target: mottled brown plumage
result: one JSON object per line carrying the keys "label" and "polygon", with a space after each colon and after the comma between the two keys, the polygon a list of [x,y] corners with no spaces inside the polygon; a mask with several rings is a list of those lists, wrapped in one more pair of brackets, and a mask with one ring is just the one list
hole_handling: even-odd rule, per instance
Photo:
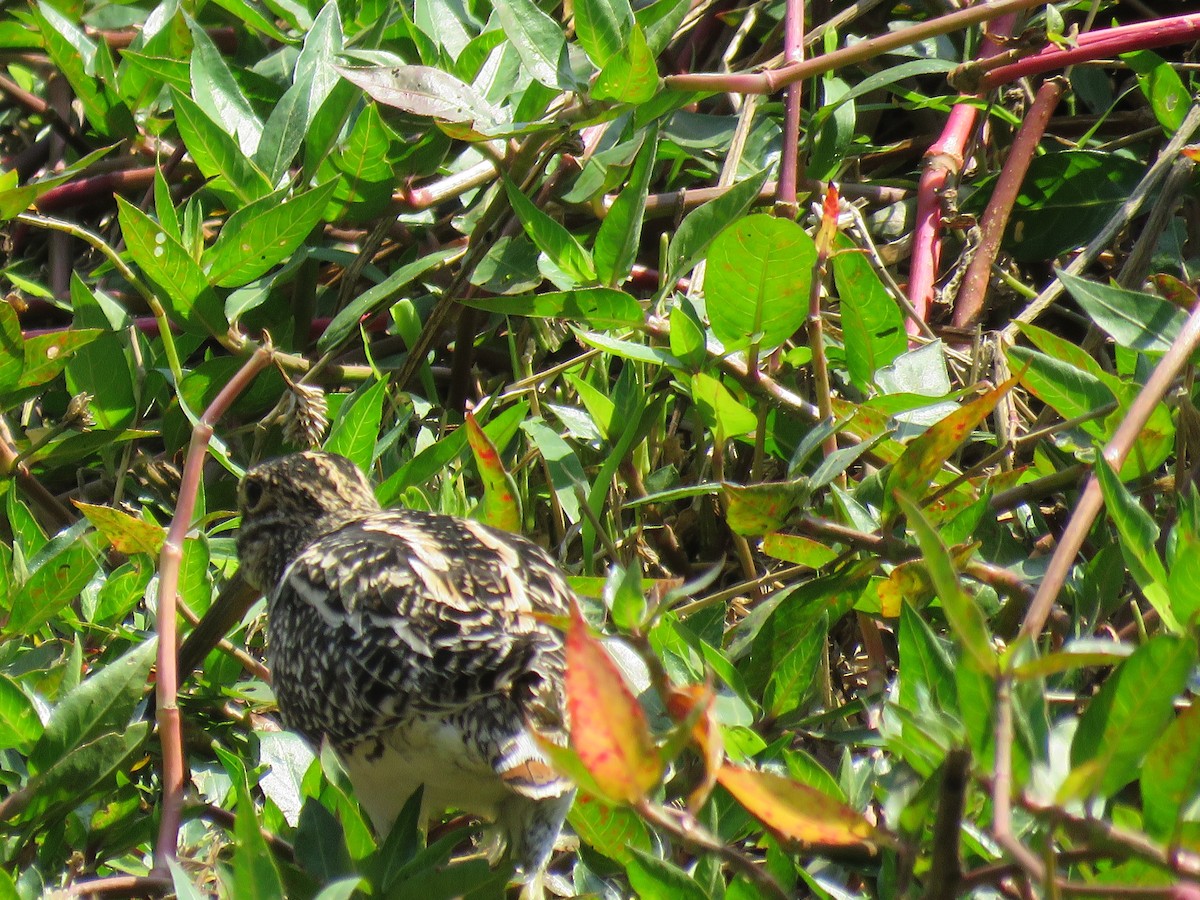
{"label": "mottled brown plumage", "polygon": [[572,787],[552,769],[530,734],[530,726],[558,741],[565,740],[563,689],[563,638],[538,615],[566,615],[572,592],[546,553],[527,540],[468,520],[415,511],[382,511],[366,478],[347,458],[311,451],[284,457],[250,469],[238,489],[242,521],[237,544],[244,578],[268,595],[268,654],[275,692],[285,724],[316,742],[326,737],[342,758],[361,802],[380,831],[386,833],[412,791],[423,784],[427,814],[456,808],[494,820],[506,838],[515,862],[535,891],[573,795]]}

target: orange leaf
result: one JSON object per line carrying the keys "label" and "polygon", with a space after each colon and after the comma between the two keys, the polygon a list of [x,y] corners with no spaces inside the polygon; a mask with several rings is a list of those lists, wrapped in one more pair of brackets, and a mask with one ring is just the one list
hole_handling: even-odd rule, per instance
{"label": "orange leaf", "polygon": [[671,686],[667,701],[667,708],[678,721],[686,723],[689,718],[695,717],[691,730],[692,738],[700,750],[704,765],[704,776],[689,796],[687,805],[693,815],[697,815],[707,801],[716,783],[717,776],[724,759],[723,741],[718,724],[711,714],[715,696],[711,685],[688,684],[680,686]]}
{"label": "orange leaf", "polygon": [[767,771],[758,771],[725,764],[718,773],[718,780],[742,805],[765,825],[785,840],[828,846],[859,846],[883,836],[861,814],[813,787]]}
{"label": "orange leaf", "polygon": [[830,182],[823,203],[822,219],[815,242],[821,259],[827,258],[831,250],[833,239],[838,230],[839,198],[838,190],[834,184]]}
{"label": "orange leaf", "polygon": [[97,530],[118,552],[126,554],[141,553],[152,555],[158,555],[165,538],[165,531],[163,527],[132,516],[120,510],[108,506],[96,505],[74,500],[74,504]]}
{"label": "orange leaf", "polygon": [[577,604],[573,604],[570,626],[566,638],[566,696],[573,749],[603,795],[613,801],[633,804],[642,799],[659,781],[662,771],[662,761],[650,735],[642,708],[628,688],[619,670],[599,641],[592,636]]}
{"label": "orange leaf", "polygon": [[519,506],[510,476],[505,469],[495,446],[472,415],[469,411],[466,416],[467,437],[483,482],[484,496],[484,521],[494,527],[517,533],[521,531],[521,516]]}

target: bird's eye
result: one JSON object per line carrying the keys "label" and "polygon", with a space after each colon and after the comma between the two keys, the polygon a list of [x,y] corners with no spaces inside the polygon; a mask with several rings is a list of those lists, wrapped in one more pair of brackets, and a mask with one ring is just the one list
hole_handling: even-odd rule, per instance
{"label": "bird's eye", "polygon": [[244,512],[254,512],[258,510],[263,499],[264,492],[263,485],[256,479],[248,478],[243,481],[241,488],[242,500],[242,508]]}

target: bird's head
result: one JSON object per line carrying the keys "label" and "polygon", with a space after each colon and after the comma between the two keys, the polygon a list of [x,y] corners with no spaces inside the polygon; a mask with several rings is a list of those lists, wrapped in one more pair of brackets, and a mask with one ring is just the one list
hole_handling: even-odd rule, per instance
{"label": "bird's head", "polygon": [[287,566],[308,543],[347,522],[381,510],[369,481],[353,462],[337,454],[311,451],[282,457],[259,464],[248,471],[239,484],[238,505],[242,520],[237,542],[243,577],[256,588],[265,592],[273,590]]}

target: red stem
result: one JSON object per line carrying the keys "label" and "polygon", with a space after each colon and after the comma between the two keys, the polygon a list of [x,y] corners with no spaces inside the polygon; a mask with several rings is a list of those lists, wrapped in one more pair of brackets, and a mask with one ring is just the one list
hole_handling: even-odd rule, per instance
{"label": "red stem", "polygon": [[1059,69],[1076,63],[1114,56],[1126,52],[1200,40],[1200,12],[1153,20],[1086,33],[1078,37],[1077,46],[1065,49],[1054,46],[1048,47],[1036,54],[1012,63],[998,67],[986,74],[983,81],[984,91],[1026,76]]}
{"label": "red stem", "polygon": [[259,347],[216,397],[195,426],[182,477],[177,506],[160,554],[157,619],[158,635],[156,688],[157,692],[157,718],[163,752],[163,790],[162,813],[155,853],[154,875],[167,875],[167,862],[175,857],[182,814],[185,773],[180,717],[177,700],[179,678],[177,663],[177,592],[183,544],[191,525],[206,452],[215,423],[229,406],[272,361],[271,348]]}
{"label": "red stem", "polygon": [[[940,195],[951,176],[957,176],[963,164],[966,145],[975,127],[977,111],[973,105],[957,104],[952,109],[942,134],[925,154],[924,169],[919,183],[908,296],[916,315],[922,322],[926,321],[933,301],[941,254],[941,212]],[[1016,15],[1007,15],[995,22],[990,32],[1003,35],[1011,34]],[[980,58],[986,58],[1001,52],[1001,46],[989,36],[984,41],[980,49]],[[905,322],[909,335],[919,334],[919,323],[910,318]]]}
{"label": "red stem", "polygon": [[960,328],[970,328],[982,313],[992,265],[996,258],[1013,206],[1037,147],[1063,91],[1062,80],[1055,78],[1042,85],[1014,140],[987,207],[980,222],[981,238],[963,280],[955,302],[953,325]]}
{"label": "red stem", "polygon": [[[777,199],[794,218],[797,213],[797,181],[799,177],[799,143],[802,91],[802,82],[795,82],[787,88],[785,99],[785,116]],[[784,35],[784,53],[785,65],[803,61],[804,0],[788,0],[785,12]]]}

